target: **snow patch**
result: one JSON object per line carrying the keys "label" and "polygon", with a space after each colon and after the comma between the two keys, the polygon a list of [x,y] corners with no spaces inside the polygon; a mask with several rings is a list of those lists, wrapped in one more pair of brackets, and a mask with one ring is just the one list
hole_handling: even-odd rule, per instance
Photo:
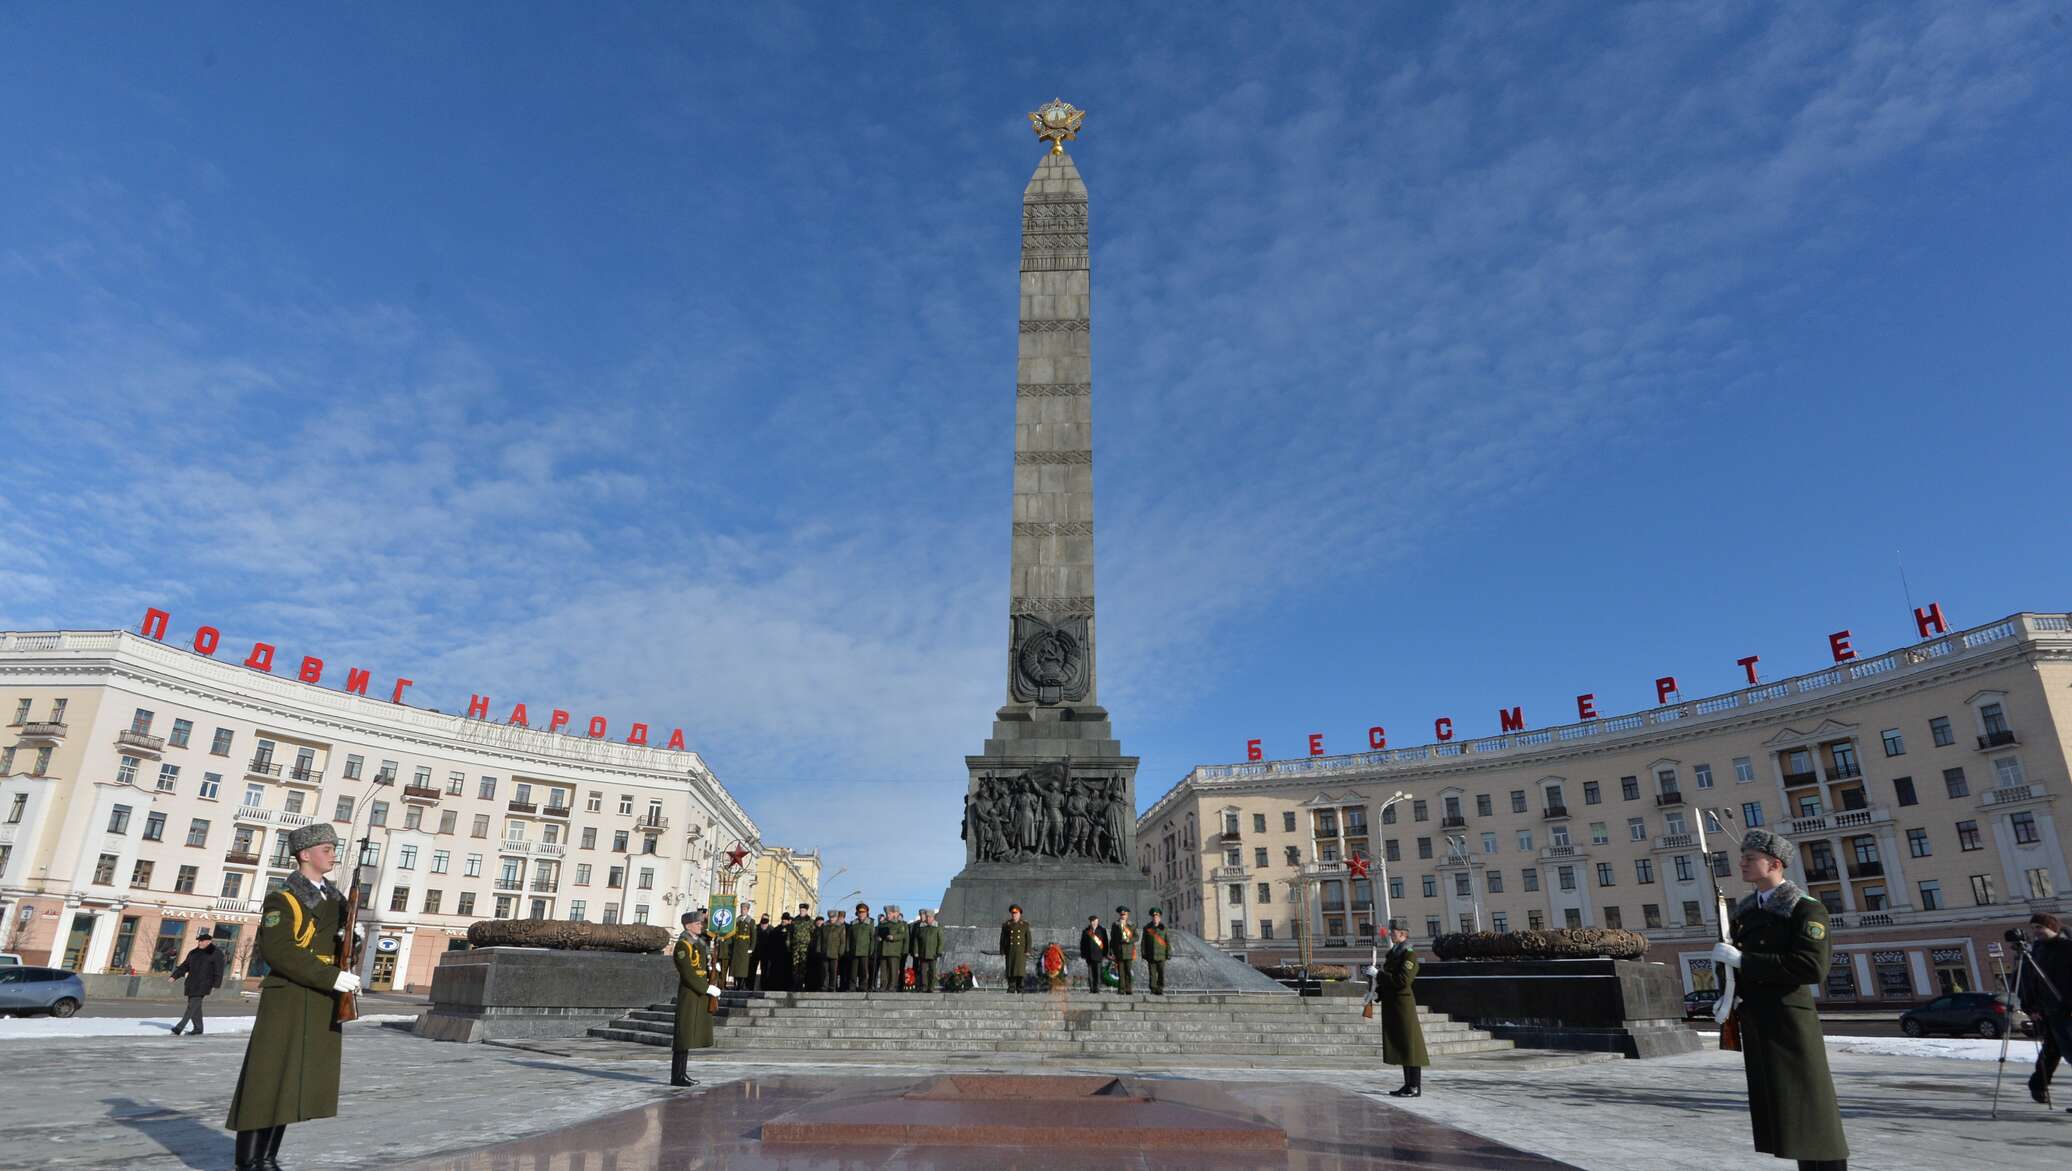
{"label": "snow patch", "polygon": [[[1974,1038],[1933,1038],[1828,1036],[1824,1038],[1827,1048],[1833,1052],[1877,1056],[1931,1057],[1979,1061],[1998,1061],[2003,1041]],[[2008,1052],[2010,1061],[2032,1062],[2041,1042],[2016,1035],[2011,1041]],[[1700,1034],[1716,1045],[1718,1033],[1710,1032]]]}
{"label": "snow patch", "polygon": [[[171,1030],[180,1018],[176,1016],[148,1018],[0,1018],[0,1042],[80,1038],[119,1037],[135,1038],[157,1036],[171,1039]],[[256,1016],[212,1016],[208,1021],[205,1036],[250,1034]],[[377,1027],[387,1023],[415,1021],[415,1015],[371,1015],[358,1018],[356,1025]]]}

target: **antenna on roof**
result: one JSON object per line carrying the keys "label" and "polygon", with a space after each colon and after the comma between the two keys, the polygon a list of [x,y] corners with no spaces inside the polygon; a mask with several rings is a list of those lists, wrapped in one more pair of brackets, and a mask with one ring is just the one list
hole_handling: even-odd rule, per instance
{"label": "antenna on roof", "polygon": [[1895,549],[1895,555],[1910,617],[1915,609],[1911,599],[1911,594],[1904,568],[1903,557],[1900,550]]}

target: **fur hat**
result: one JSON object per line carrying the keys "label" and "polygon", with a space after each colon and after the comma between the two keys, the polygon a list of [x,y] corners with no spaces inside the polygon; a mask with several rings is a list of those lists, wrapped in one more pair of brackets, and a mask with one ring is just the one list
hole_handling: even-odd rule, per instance
{"label": "fur hat", "polygon": [[1796,855],[1796,847],[1787,837],[1762,829],[1749,829],[1744,835],[1741,842],[1741,851],[1759,853],[1772,857],[1789,867]]}

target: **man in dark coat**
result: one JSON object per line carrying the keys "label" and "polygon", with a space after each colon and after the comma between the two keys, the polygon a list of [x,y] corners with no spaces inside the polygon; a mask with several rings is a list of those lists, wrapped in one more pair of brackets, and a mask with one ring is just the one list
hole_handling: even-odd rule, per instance
{"label": "man in dark coat", "polygon": [[193,1033],[197,1037],[204,1035],[203,1005],[207,996],[221,986],[226,964],[224,954],[214,946],[211,931],[205,927],[198,937],[197,944],[168,976],[173,979],[185,978],[184,991],[187,1001],[186,1011],[172,1030],[172,1035],[179,1036],[191,1020]]}
{"label": "man in dark coat", "polygon": [[718,992],[712,978],[711,944],[704,934],[705,916],[704,911],[687,911],[681,917],[682,931],[672,951],[672,957],[679,979],[675,1009],[670,1086],[687,1087],[697,1084],[686,1075],[690,1049],[711,1047],[714,1043],[712,1001]]}
{"label": "man in dark coat", "polygon": [[1756,1151],[1797,1161],[1801,1171],[1845,1171],[1848,1153],[1822,1033],[1809,987],[1825,977],[1830,963],[1829,915],[1825,906],[1784,878],[1796,848],[1788,839],[1762,829],[1749,829],[1741,842],[1740,873],[1757,889],[1734,908],[1732,942],[1715,944],[1712,959],[1736,969],[1737,1011]]}
{"label": "man in dark coat", "polygon": [[352,972],[343,929],[346,897],[325,877],[335,863],[338,838],[330,822],[317,822],[293,830],[286,841],[298,867],[282,887],[266,895],[256,943],[270,971],[262,980],[259,1006],[226,1123],[237,1135],[236,1166],[242,1171],[278,1167],[278,1152],[287,1123],[336,1116],[342,1063],[342,1029],[337,1019],[339,994],[358,992],[361,980]]}
{"label": "man in dark coat", "polygon": [[1014,904],[1009,907],[1008,919],[1002,923],[999,946],[1004,959],[1004,979],[1007,991],[1021,994],[1026,977],[1026,966],[1031,944],[1030,925],[1023,919],[1020,905]]}
{"label": "man in dark coat", "polygon": [[759,960],[759,987],[766,991],[780,991],[789,989],[789,967],[788,963],[791,916],[789,912],[783,912],[777,923],[767,928],[760,944],[763,953]]}
{"label": "man in dark coat", "polygon": [[830,990],[823,985],[827,955],[824,950],[828,917],[822,914],[814,917],[811,937],[808,944],[806,991],[817,991]]}
{"label": "man in dark coat", "polygon": [[842,991],[870,992],[874,966],[876,926],[871,918],[868,904],[859,902],[855,907],[855,917],[845,925],[848,935]]}
{"label": "man in dark coat", "polygon": [[1372,992],[1382,1011],[1384,1063],[1402,1066],[1404,1073],[1404,1085],[1389,1094],[1395,1097],[1421,1097],[1421,1069],[1430,1064],[1412,988],[1420,967],[1405,929],[1388,929],[1384,935],[1390,946],[1373,978]]}
{"label": "man in dark coat", "polygon": [[2050,1103],[2049,1086],[2062,1055],[2072,1050],[2072,939],[2068,939],[2058,916],[2040,911],[2030,918],[2032,942],[2029,956],[2037,965],[2022,972],[2023,1006],[2036,1022],[2042,1042],[2035,1069],[2028,1081],[2033,1100],[2046,1105]]}
{"label": "man in dark coat", "polygon": [[1171,956],[1171,945],[1167,929],[1162,922],[1160,908],[1152,907],[1149,912],[1149,920],[1144,929],[1142,939],[1142,948],[1148,971],[1148,990],[1153,995],[1163,995],[1165,990],[1165,967]]}
{"label": "man in dark coat", "polygon": [[1108,934],[1101,926],[1097,915],[1089,916],[1088,925],[1083,929],[1080,941],[1080,952],[1087,969],[1090,993],[1100,993],[1100,977],[1102,964],[1105,960],[1109,945]]}

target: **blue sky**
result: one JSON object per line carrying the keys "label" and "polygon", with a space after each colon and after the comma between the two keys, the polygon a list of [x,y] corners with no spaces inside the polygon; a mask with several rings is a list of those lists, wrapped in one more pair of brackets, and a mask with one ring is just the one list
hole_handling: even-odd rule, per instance
{"label": "blue sky", "polygon": [[2072,604],[2065,592],[2066,272],[2072,269],[2072,32],[2048,4],[1977,5],[1405,5],[1188,7],[1184,17],[913,7],[504,6],[439,12],[370,3],[321,18],[263,8],[0,6],[0,604],[0,629],[131,627],[152,603],[227,633],[415,679],[416,702],[456,712],[472,692],[683,728],[775,842],[826,850],[830,894],[931,905],[956,867],[963,768],[1002,697],[1019,192],[1041,155],[1023,114],[1055,94],[1092,111],[1074,155],[1092,193],[1102,692],[1150,803],[1195,763],[1302,752],[1310,731],[1349,751],[1379,722],[1404,744],[1448,714],[1464,736],[1494,733],[1500,705],[1558,724],[1588,690],[1607,714],[1646,707],[1665,672],[1694,694],[1733,688],[1748,652],[1774,677],[1819,666],[1838,628],[1869,652],[1913,637],[1895,563],[1959,625]]}

